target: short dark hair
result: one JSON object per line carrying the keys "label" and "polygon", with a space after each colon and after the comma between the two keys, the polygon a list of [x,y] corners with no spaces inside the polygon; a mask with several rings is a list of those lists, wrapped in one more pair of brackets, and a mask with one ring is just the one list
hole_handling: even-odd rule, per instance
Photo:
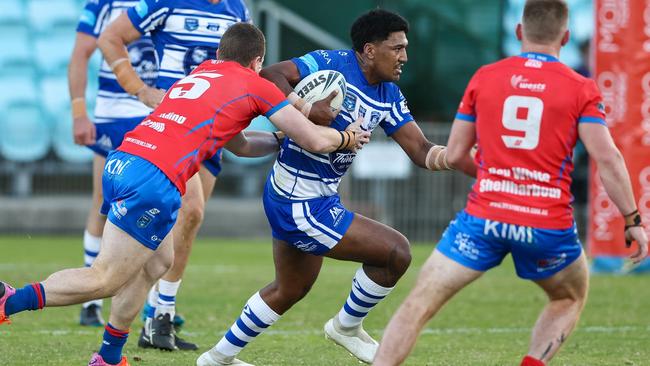
{"label": "short dark hair", "polygon": [[540,44],[549,44],[558,40],[562,35],[566,28],[568,20],[568,8],[567,3],[563,0],[528,0],[525,4],[522,21],[524,37],[529,41]]}
{"label": "short dark hair", "polygon": [[363,48],[366,43],[373,43],[379,41],[383,41],[387,39],[391,33],[402,31],[408,34],[409,28],[409,24],[403,17],[398,14],[382,9],[374,9],[358,17],[351,26],[350,34],[354,50],[358,52],[363,52]]}
{"label": "short dark hair", "polygon": [[226,61],[234,61],[244,66],[246,66],[257,57],[263,57],[265,53],[265,39],[264,35],[255,25],[248,23],[235,23],[229,27],[223,35],[220,42],[218,50],[218,59]]}

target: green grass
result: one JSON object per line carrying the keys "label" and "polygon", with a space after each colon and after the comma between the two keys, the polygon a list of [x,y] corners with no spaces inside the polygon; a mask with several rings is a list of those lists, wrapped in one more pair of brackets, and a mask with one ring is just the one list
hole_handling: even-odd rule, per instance
{"label": "green grass", "polygon": [[[492,271],[461,293],[427,326],[407,364],[412,365],[516,365],[527,349],[530,329],[545,301],[544,294],[533,284],[517,279],[508,258],[502,267]],[[212,346],[237,317],[247,298],[274,278],[270,242],[264,241],[212,240],[197,241],[178,299],[178,309],[188,320],[181,335],[200,344],[201,352]],[[578,328],[555,359],[552,365],[649,365],[650,315],[650,286],[647,277],[592,277],[590,298]],[[323,338],[322,325],[340,308],[348,293],[356,264],[327,260],[319,279],[309,295],[292,309],[269,331],[250,344],[241,354],[241,359],[261,365],[356,365],[356,361],[343,350]],[[97,350],[101,340],[102,329],[83,328],[77,325],[79,305],[14,315],[12,325],[0,327],[0,365],[86,365],[92,352]],[[41,280],[54,270],[80,265],[82,258],[80,238],[26,238],[0,238],[0,279],[15,285]],[[391,315],[412,285],[420,266],[432,250],[432,245],[418,245],[413,248],[414,260],[411,268],[389,298],[374,309],[364,324],[371,334],[378,338]],[[136,345],[140,324],[137,320],[125,351],[132,365],[193,365],[200,352],[172,353],[138,349]]]}

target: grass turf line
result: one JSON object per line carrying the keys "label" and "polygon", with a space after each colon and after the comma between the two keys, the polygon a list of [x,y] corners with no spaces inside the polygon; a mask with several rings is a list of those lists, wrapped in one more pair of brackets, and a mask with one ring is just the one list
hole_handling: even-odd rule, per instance
{"label": "grass turf line", "polygon": [[[451,301],[427,327],[406,365],[515,365],[527,351],[530,329],[545,301],[543,293],[533,284],[516,278],[510,259],[506,258],[503,266],[488,273]],[[273,279],[271,244],[267,241],[208,239],[197,241],[178,298],[178,309],[188,320],[181,335],[199,344],[202,351],[165,353],[153,350],[140,350],[136,345],[141,323],[136,319],[125,352],[132,365],[193,365],[199,354],[214,345],[239,314],[246,298]],[[650,296],[647,278],[634,276],[626,277],[598,276],[592,278],[590,298],[578,327],[551,365],[647,365],[650,354],[647,342],[650,331],[650,318],[647,313]],[[292,309],[266,334],[260,336],[241,353],[240,359],[259,365],[359,365],[345,350],[324,339],[321,326],[337,311],[346,299],[357,264],[326,260],[319,279],[309,295]],[[0,365],[85,365],[100,343],[103,330],[77,326],[79,305],[14,315],[12,325],[0,327]],[[57,269],[82,265],[81,238],[59,237],[2,237],[0,241],[0,279],[16,286],[41,279]],[[391,295],[371,312],[364,326],[378,339],[388,320],[410,288],[421,265],[434,247],[430,244],[413,246],[413,264]]]}

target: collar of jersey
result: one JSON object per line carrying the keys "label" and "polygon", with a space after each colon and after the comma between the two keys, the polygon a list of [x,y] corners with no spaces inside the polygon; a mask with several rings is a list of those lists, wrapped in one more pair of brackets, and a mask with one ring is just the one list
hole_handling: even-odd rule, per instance
{"label": "collar of jersey", "polygon": [[526,53],[522,53],[518,56],[522,57],[547,62],[558,62],[559,60],[553,56],[547,54],[532,52],[524,52]]}

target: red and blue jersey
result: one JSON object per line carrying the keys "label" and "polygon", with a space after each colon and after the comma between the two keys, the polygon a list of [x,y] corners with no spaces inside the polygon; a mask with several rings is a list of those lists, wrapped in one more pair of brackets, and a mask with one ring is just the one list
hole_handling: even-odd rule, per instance
{"label": "red and blue jersey", "polygon": [[189,75],[173,84],[158,107],[137,127],[126,135],[119,150],[144,158],[158,167],[176,186],[183,195],[186,181],[199,170],[201,162],[210,158],[234,136],[246,128],[254,117],[264,114],[268,117],[288,104],[285,95],[272,83],[262,78],[252,70],[234,62],[226,62],[211,60],[203,63]]}
{"label": "red and blue jersey", "polygon": [[468,198],[466,211],[473,216],[509,223],[547,229],[565,229],[573,226],[572,197],[570,192],[573,150],[577,141],[579,123],[596,123],[606,125],[602,96],[594,81],[578,74],[549,55],[534,53],[525,53],[480,68],[469,83],[455,118],[475,123],[479,150],[474,160],[477,165],[477,179]]}

